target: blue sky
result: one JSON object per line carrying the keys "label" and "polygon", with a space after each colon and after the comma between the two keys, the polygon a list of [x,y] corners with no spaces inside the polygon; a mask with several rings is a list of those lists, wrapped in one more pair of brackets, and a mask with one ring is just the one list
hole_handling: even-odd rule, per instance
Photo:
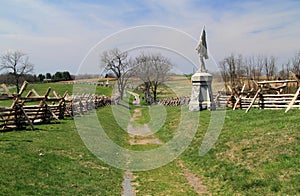
{"label": "blue sky", "polygon": [[[159,25],[171,27],[187,33],[197,40],[204,24],[206,27],[207,39],[210,56],[217,62],[232,53],[248,56],[255,55],[275,55],[279,65],[295,55],[300,49],[300,1],[294,0],[270,0],[264,1],[248,0],[180,0],[176,1],[166,0],[117,0],[103,1],[91,0],[85,1],[75,0],[71,1],[47,0],[0,0],[0,52],[2,53],[9,49],[18,49],[28,54],[31,60],[35,65],[35,73],[54,72],[58,70],[68,70],[72,73],[76,73],[80,64],[89,51],[101,40],[121,30],[141,25]],[[95,73],[100,58],[89,61],[96,69],[85,69],[84,72]],[[145,33],[131,36],[143,37],[147,40],[160,35]],[[170,41],[179,44],[175,47],[182,47],[182,39],[178,37]],[[192,43],[185,44],[193,49],[190,55],[197,57]],[[156,41],[160,39],[164,41],[167,37],[157,37]],[[125,38],[121,34],[121,39],[133,40],[130,38]]]}

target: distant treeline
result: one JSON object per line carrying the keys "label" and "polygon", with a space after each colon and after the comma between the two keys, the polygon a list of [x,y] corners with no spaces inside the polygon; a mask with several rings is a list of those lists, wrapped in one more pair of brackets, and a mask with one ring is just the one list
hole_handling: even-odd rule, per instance
{"label": "distant treeline", "polygon": [[[90,79],[98,78],[100,77],[99,74],[89,74],[71,75],[68,71],[64,71],[62,72],[56,72],[56,73],[52,75],[51,73],[41,74],[35,75],[37,74],[25,74],[20,77],[20,83],[22,83],[25,81],[27,81],[31,83],[50,82],[67,81],[71,80]],[[0,83],[10,84],[14,84],[15,78],[13,74],[11,73],[3,73],[5,74],[0,74]],[[113,78],[115,77],[111,74],[106,74],[106,75],[102,77],[109,78]]]}
{"label": "distant treeline", "polygon": [[53,75],[50,74],[52,73],[46,73],[45,75],[43,74],[39,74],[37,77],[40,82],[45,81],[45,80],[48,81],[65,81],[72,80],[74,79],[74,75],[73,77],[69,72],[70,71],[66,71],[60,72],[59,71],[57,72]]}
{"label": "distant treeline", "polygon": [[[64,81],[72,80],[76,77],[74,76],[72,76],[68,71],[65,71],[61,72],[56,72],[56,73],[52,75],[51,73],[41,74],[35,75],[37,74],[25,74],[21,76],[20,77],[20,83],[22,83],[25,81],[27,81],[31,83],[44,82],[49,82],[49,81],[53,82]],[[0,75],[0,83],[11,84],[15,84],[15,75],[14,77],[13,73],[6,73]]]}
{"label": "distant treeline", "polygon": [[232,86],[238,85],[243,82],[246,78],[258,81],[262,78],[265,80],[283,79],[287,79],[291,78],[291,72],[299,76],[300,74],[300,50],[296,55],[287,62],[279,66],[277,62],[277,58],[273,56],[256,56],[244,57],[241,55],[235,55],[233,54],[229,56],[224,58],[224,60],[220,61],[219,66],[221,75],[225,84]]}

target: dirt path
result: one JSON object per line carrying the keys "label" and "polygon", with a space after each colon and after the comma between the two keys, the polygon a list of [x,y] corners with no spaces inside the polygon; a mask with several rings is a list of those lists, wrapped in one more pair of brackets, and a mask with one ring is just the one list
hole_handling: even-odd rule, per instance
{"label": "dirt path", "polygon": [[130,137],[130,141],[129,141],[131,145],[143,145],[154,144],[159,145],[164,143],[157,138],[155,136],[151,130],[148,126],[148,124],[138,125],[140,124],[133,124],[142,114],[140,109],[138,108],[134,110],[134,113],[127,127],[127,131]]}
{"label": "dirt path", "polygon": [[127,92],[135,97],[134,101],[132,103],[133,105],[140,106],[140,96],[136,93],[128,91]]}
{"label": "dirt path", "polygon": [[[140,125],[140,124],[135,123],[142,115],[141,109],[137,108],[134,111],[133,115],[129,122],[127,129],[127,131],[130,137],[130,145],[145,145],[154,144],[159,145],[164,143],[159,140],[159,139],[155,137],[155,136],[147,124]],[[205,195],[209,194],[207,187],[203,184],[198,176],[192,172],[187,168],[186,168],[181,160],[179,160],[178,163],[181,168],[183,172],[184,177],[185,177],[190,185],[198,195]],[[122,195],[125,196],[134,196],[136,195],[136,191],[135,191],[133,182],[135,178],[135,177],[131,171],[126,171],[124,174],[124,179],[122,184],[123,190]]]}
{"label": "dirt path", "polygon": [[[164,143],[157,138],[155,136],[147,124],[139,125],[141,124],[134,123],[136,120],[142,116],[142,111],[138,108],[137,107],[134,111],[133,115],[129,122],[127,129],[127,131],[130,137],[129,141],[130,145],[145,145],[154,144],[159,145]],[[132,172],[130,171],[125,171],[124,175],[124,179],[122,183],[123,190],[122,195],[125,196],[134,196],[136,195],[134,187],[134,185],[132,182],[135,178]],[[134,100],[138,101],[138,105],[139,103],[139,99]]]}
{"label": "dirt path", "polygon": [[[127,131],[130,137],[130,145],[149,145],[153,144],[160,145],[164,143],[156,137],[148,126],[148,124],[144,124],[142,125],[135,123],[142,115],[141,109],[137,108],[134,111],[133,115],[130,120],[127,127]],[[183,172],[184,177],[186,178],[190,185],[198,195],[210,194],[209,193],[206,186],[202,184],[201,180],[197,175],[193,173],[187,168],[186,168],[181,160],[179,160],[178,163],[181,168]],[[122,183],[123,190],[122,195],[125,196],[135,196],[136,194],[134,187],[133,181],[135,177],[131,171],[124,171],[124,179]],[[135,105],[139,105],[140,101],[138,95],[129,91],[128,93],[136,97],[133,103]]]}
{"label": "dirt path", "polygon": [[123,190],[122,195],[123,196],[134,196],[136,195],[135,190],[133,186],[132,182],[134,179],[134,177],[131,171],[125,171],[124,175],[124,179],[122,183]]}
{"label": "dirt path", "polygon": [[188,180],[189,184],[193,187],[195,192],[199,195],[209,194],[209,193],[206,186],[202,184],[201,180],[200,179],[197,175],[193,173],[183,165],[183,163],[180,159],[178,162],[180,167],[182,168],[185,178]]}

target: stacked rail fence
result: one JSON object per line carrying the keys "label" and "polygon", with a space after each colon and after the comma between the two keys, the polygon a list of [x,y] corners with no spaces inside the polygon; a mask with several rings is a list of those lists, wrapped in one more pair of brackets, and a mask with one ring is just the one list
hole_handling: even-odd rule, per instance
{"label": "stacked rail fence", "polygon": [[43,95],[39,95],[33,88],[28,92],[26,96],[22,96],[24,92],[28,85],[28,82],[24,82],[18,94],[12,94],[4,83],[2,87],[5,93],[0,96],[0,100],[8,100],[12,102],[10,106],[0,106],[0,130],[21,129],[25,128],[29,125],[33,131],[36,124],[48,123],[52,122],[59,123],[61,119],[68,117],[72,118],[77,115],[82,115],[87,112],[91,110],[106,106],[111,104],[111,98],[103,95],[88,94],[78,95],[70,95],[66,91],[63,96],[61,96],[53,90],[54,97],[49,96],[51,89],[52,88],[48,88],[47,92]]}

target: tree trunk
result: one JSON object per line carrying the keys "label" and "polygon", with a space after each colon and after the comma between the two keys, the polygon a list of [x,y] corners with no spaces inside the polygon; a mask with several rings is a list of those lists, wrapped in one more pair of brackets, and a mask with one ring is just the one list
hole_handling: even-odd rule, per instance
{"label": "tree trunk", "polygon": [[20,90],[19,83],[19,77],[16,73],[15,78],[16,79],[15,83],[17,91],[17,95],[18,94]]}
{"label": "tree trunk", "polygon": [[151,84],[149,82],[145,82],[145,90],[144,95],[145,93],[145,99],[148,104],[152,104],[152,97],[150,92]]}
{"label": "tree trunk", "polygon": [[154,84],[153,89],[153,100],[155,104],[157,101],[157,84]]}
{"label": "tree trunk", "polygon": [[121,78],[118,78],[117,82],[118,84],[118,92],[120,95],[120,100],[124,99],[123,98],[123,94],[124,88],[122,87],[122,83]]}

